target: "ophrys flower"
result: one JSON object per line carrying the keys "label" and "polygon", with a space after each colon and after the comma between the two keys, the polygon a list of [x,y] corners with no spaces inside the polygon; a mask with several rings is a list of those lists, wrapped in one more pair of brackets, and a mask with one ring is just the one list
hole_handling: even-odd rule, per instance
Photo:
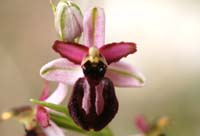
{"label": "ophrys flower", "polygon": [[130,136],[166,136],[165,132],[164,134],[164,130],[171,122],[172,121],[168,118],[170,117],[164,116],[157,118],[153,121],[149,122],[144,116],[141,115],[137,117],[135,121],[135,125],[137,129],[141,132],[140,134],[132,135]]}
{"label": "ophrys flower", "polygon": [[51,62],[44,66],[41,70],[41,76],[48,80],[60,82],[67,84],[74,85],[73,92],[68,105],[69,111],[74,121],[84,129],[86,130],[93,129],[97,131],[103,128],[112,120],[116,113],[118,109],[118,102],[115,93],[114,89],[114,85],[121,87],[138,87],[144,85],[144,78],[142,74],[137,70],[133,67],[126,63],[118,62],[122,57],[125,57],[130,54],[136,52],[136,44],[129,42],[123,42],[107,44],[104,44],[105,34],[105,18],[103,9],[94,7],[86,11],[83,22],[84,45],[76,43],[65,42],[61,41],[54,41],[53,49],[60,54],[64,58],[55,60]]}

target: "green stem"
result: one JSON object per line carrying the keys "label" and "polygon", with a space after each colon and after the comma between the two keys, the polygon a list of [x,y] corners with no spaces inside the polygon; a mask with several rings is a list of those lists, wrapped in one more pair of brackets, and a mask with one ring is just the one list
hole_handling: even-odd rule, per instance
{"label": "green stem", "polygon": [[62,105],[57,105],[52,103],[41,101],[34,99],[30,99],[30,100],[32,103],[40,105],[48,108],[59,112],[63,113],[67,115],[69,115],[69,113],[66,107]]}

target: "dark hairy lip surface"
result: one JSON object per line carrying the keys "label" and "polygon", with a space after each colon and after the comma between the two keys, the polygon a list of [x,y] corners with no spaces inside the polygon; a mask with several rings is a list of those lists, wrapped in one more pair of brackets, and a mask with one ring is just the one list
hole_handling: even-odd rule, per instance
{"label": "dark hairy lip surface", "polygon": [[102,105],[95,105],[95,102],[97,95],[95,88],[96,85],[90,83],[89,86],[90,96],[88,97],[88,101],[90,101],[91,105],[88,113],[86,114],[85,110],[83,109],[82,105],[85,89],[85,84],[88,83],[87,79],[85,78],[79,78],[76,82],[74,86],[73,90],[68,106],[69,112],[71,116],[75,123],[84,129],[87,130],[94,129],[92,130],[98,131],[104,128],[115,116],[118,110],[118,101],[115,94],[114,86],[111,80],[107,78],[104,77],[100,82],[99,84],[102,84],[102,93],[104,104],[103,102],[103,109],[101,110],[100,114],[98,114],[96,109],[98,108],[102,108],[102,107],[95,107],[98,106],[102,106]]}

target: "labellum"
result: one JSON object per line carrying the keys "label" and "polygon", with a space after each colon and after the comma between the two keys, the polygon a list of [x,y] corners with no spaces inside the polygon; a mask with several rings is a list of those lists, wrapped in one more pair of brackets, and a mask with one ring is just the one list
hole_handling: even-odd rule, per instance
{"label": "labellum", "polygon": [[85,77],[81,78],[79,78],[76,82],[74,86],[72,95],[70,99],[68,107],[69,109],[70,114],[74,121],[84,129],[87,130],[93,129],[96,131],[100,130],[106,126],[114,117],[118,110],[118,102],[115,93],[114,86],[112,82],[109,78],[104,77],[107,67],[107,63],[105,59],[99,52],[97,48],[93,47],[91,47],[88,54],[83,60],[81,66]]}

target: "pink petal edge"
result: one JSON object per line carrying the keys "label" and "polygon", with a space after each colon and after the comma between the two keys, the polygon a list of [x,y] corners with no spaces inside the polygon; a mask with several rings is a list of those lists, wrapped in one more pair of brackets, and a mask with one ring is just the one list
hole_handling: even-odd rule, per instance
{"label": "pink petal edge", "polygon": [[99,48],[104,45],[105,39],[105,17],[104,10],[101,8],[95,7],[87,10],[84,15],[83,22],[84,41],[84,44],[89,47],[94,46],[98,48]]}
{"label": "pink petal edge", "polygon": [[135,126],[136,124],[137,130],[138,128],[141,132],[146,133],[149,131],[149,125],[145,118],[143,118],[145,117],[141,115],[137,117],[135,121]]}
{"label": "pink petal edge", "polygon": [[61,83],[59,83],[57,88],[56,89],[45,101],[46,102],[57,104],[58,104],[62,103],[65,98],[67,94],[67,90],[65,89],[67,89],[66,85],[65,85]]}
{"label": "pink petal edge", "polygon": [[49,97],[50,88],[49,85],[48,81],[45,81],[45,84],[43,90],[42,88],[42,93],[39,99],[39,100],[43,101]]}
{"label": "pink petal edge", "polygon": [[125,42],[122,42],[118,43],[113,43],[107,44],[101,47],[100,50],[101,54],[105,57],[108,64],[112,63],[113,62],[119,61],[122,57],[126,57],[128,55],[133,53],[137,51],[136,46],[136,44],[135,43]]}
{"label": "pink petal edge", "polygon": [[134,67],[127,63],[123,62],[116,62],[118,63],[113,63],[108,66],[107,71],[105,77],[106,77],[110,78],[113,82],[115,86],[122,87],[142,87],[144,85],[145,81],[145,79],[142,73],[140,72]]}
{"label": "pink petal edge", "polygon": [[36,108],[36,117],[37,123],[38,121],[40,125],[45,128],[49,126],[49,121],[50,117],[48,111],[43,107],[39,105],[37,105]]}
{"label": "pink petal edge", "polygon": [[80,65],[77,65],[72,63],[66,59],[64,58],[60,58],[55,60],[54,60],[48,63],[41,68],[40,73],[41,77],[45,79],[50,81],[54,81],[66,84],[67,85],[73,85],[76,81],[79,78],[84,76],[82,71]]}

